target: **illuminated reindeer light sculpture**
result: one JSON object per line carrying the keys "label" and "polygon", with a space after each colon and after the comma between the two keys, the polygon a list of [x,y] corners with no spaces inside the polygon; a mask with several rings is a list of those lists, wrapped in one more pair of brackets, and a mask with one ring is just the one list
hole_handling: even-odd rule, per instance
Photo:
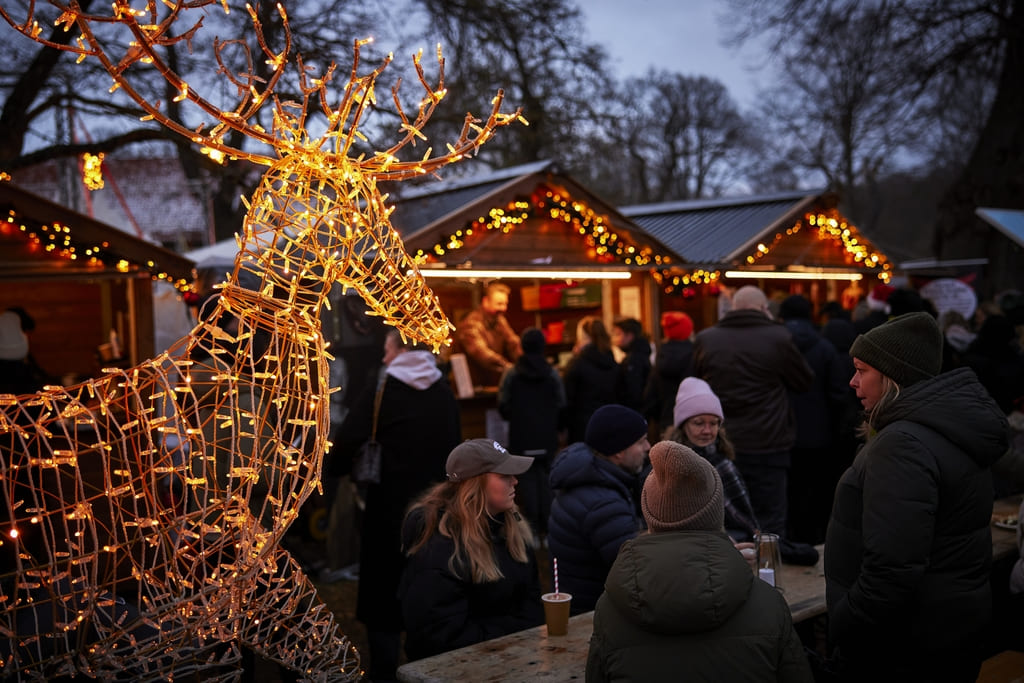
{"label": "illuminated reindeer light sculpture", "polygon": [[[156,120],[211,152],[270,166],[248,206],[237,260],[212,312],[168,352],[128,370],[106,369],[104,377],[69,388],[49,387],[37,395],[0,398],[0,678],[44,680],[74,674],[130,680],[235,680],[244,648],[292,668],[309,680],[354,680],[361,675],[358,656],[297,565],[277,544],[309,494],[318,486],[328,427],[327,353],[317,316],[334,281],[359,292],[371,310],[406,336],[440,347],[452,329],[389,223],[390,210],[376,183],[432,172],[471,153],[519,113],[502,113],[500,91],[485,123],[467,117],[463,132],[443,156],[401,162],[397,155],[415,140],[444,94],[442,59],[438,87],[428,85],[417,56],[414,64],[425,94],[412,121],[392,91],[403,133],[395,146],[367,157],[353,155],[362,116],[373,101],[375,81],[391,58],[367,75],[358,76],[360,42],[355,43],[353,67],[338,106],[327,105],[333,66],[320,79],[311,79],[297,56],[302,102],[279,102],[273,92],[289,61],[287,17],[281,8],[287,47],[277,54],[268,47],[253,10],[249,10],[270,77],[229,73],[216,42],[218,69],[238,87],[238,107],[224,112],[199,96],[168,67],[160,51],[175,42],[194,39],[202,21],[173,37],[169,29],[186,13],[215,1],[149,2],[143,11],[115,0],[111,16],[85,15],[76,2],[52,3],[61,13],[56,23],[82,31],[75,46],[54,45],[41,38],[32,3],[23,21],[0,5],[0,13],[15,29],[36,41],[99,60],[124,92]],[[210,122],[188,130],[141,96],[131,82],[149,64]],[[229,131],[238,131],[274,152],[262,155],[223,143]],[[326,132],[316,138],[306,132],[307,116],[315,106],[326,116]],[[273,130],[261,128],[254,117],[268,102],[273,105]],[[124,55],[113,57],[113,29],[129,32]],[[260,285],[244,287],[241,280],[254,277]]]}

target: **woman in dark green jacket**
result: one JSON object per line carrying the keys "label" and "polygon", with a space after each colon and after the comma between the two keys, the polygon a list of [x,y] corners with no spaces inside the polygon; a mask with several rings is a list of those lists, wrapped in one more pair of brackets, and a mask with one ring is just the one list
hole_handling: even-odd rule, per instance
{"label": "woman in dark green jacket", "polygon": [[649,451],[653,469],[643,488],[642,507],[650,532],[624,544],[607,578],[605,591],[597,603],[586,671],[586,682],[627,681],[662,682],[781,681],[809,682],[813,679],[786,602],[777,590],[753,576],[752,570],[723,530],[724,515],[722,482],[714,467],[691,449],[676,442],[662,440]]}
{"label": "woman in dark green jacket", "polygon": [[943,336],[934,320],[927,313],[910,313],[893,319],[858,337],[851,349],[856,371],[850,383],[865,408],[867,441],[837,486],[826,542],[825,569],[830,639],[847,680],[912,680],[975,681],[980,667],[983,635],[991,617],[991,536],[989,526],[994,498],[990,465],[1007,450],[1007,426],[1004,416],[969,368],[941,374]]}

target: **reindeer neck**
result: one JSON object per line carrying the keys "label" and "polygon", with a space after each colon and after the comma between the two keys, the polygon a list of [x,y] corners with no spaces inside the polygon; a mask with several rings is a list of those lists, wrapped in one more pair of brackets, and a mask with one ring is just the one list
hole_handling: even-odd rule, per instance
{"label": "reindeer neck", "polygon": [[323,297],[312,289],[293,286],[275,285],[271,282],[265,280],[261,291],[251,290],[229,281],[221,289],[218,307],[223,310],[251,323],[253,327],[269,330],[293,330],[299,333],[319,333],[320,327],[319,312]]}

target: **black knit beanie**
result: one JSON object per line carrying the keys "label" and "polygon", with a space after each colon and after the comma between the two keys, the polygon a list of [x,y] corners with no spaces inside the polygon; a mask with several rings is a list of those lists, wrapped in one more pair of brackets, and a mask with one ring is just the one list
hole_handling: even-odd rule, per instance
{"label": "black knit beanie", "polygon": [[899,316],[857,337],[850,349],[850,355],[875,368],[904,388],[939,374],[942,364],[943,336],[935,320],[928,313],[916,312]]}
{"label": "black knit beanie", "polygon": [[585,430],[584,443],[604,456],[612,456],[639,441],[648,431],[647,422],[641,414],[634,410],[618,404],[611,404],[599,407],[591,416]]}

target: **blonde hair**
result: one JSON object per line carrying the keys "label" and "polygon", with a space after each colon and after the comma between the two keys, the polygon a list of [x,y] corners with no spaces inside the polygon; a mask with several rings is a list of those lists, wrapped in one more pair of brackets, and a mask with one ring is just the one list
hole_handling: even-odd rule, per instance
{"label": "blonde hair", "polygon": [[877,429],[877,423],[880,415],[898,398],[901,388],[895,381],[886,375],[882,373],[882,394],[878,402],[866,413],[864,421],[857,430],[857,435],[866,438],[871,436]]}
{"label": "blonde hair", "polygon": [[[679,425],[666,428],[663,433],[663,440],[668,440],[673,441],[694,449],[701,448],[695,445],[687,438],[685,430],[685,425],[692,417]],[[720,424],[718,434],[715,443],[717,452],[721,454],[727,459],[731,461],[735,460],[735,449],[725,430],[724,424]]]}
{"label": "blonde hair", "polygon": [[[436,532],[453,540],[454,550],[448,562],[448,569],[459,577],[467,574],[472,583],[492,582],[504,578],[494,554],[486,504],[487,476],[481,475],[457,482],[444,481],[428,490],[410,506],[407,516],[420,509],[423,515],[423,528],[420,535],[406,551],[408,557],[422,549]],[[525,564],[534,545],[534,538],[528,523],[519,513],[517,507],[501,514],[507,547],[512,558]]]}

